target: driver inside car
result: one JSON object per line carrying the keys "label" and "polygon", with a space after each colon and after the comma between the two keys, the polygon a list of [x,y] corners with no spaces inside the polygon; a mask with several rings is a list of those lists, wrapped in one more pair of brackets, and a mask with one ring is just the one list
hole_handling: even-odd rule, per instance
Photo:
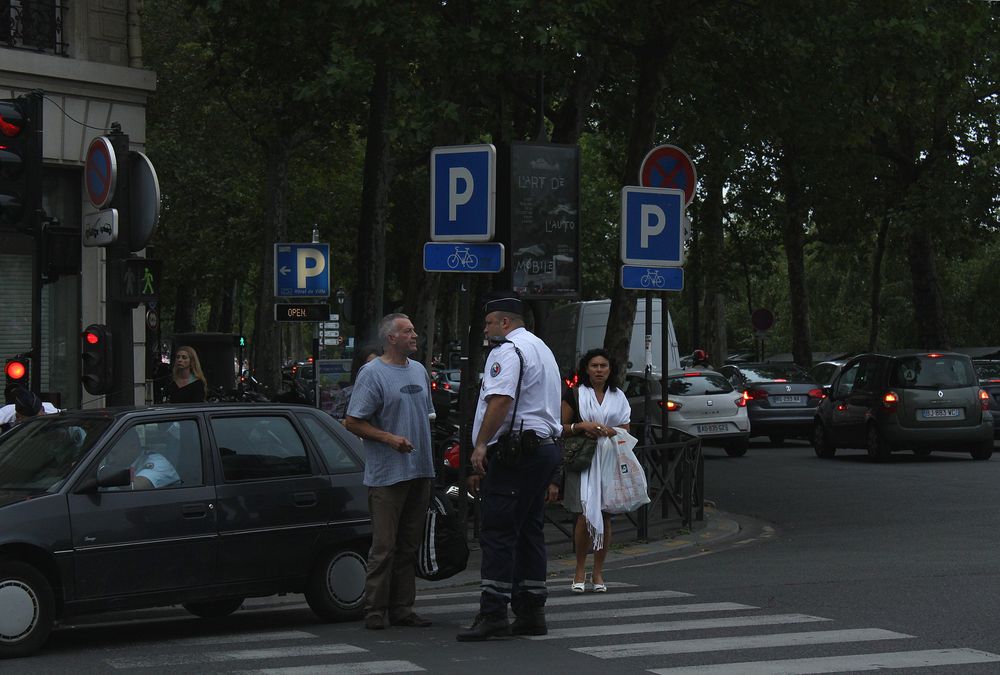
{"label": "driver inside car", "polygon": [[108,467],[113,470],[117,467],[125,468],[127,466],[131,469],[132,477],[131,490],[142,490],[166,487],[178,484],[182,481],[174,466],[161,453],[144,450],[137,432],[134,428],[127,431],[107,456],[101,468]]}

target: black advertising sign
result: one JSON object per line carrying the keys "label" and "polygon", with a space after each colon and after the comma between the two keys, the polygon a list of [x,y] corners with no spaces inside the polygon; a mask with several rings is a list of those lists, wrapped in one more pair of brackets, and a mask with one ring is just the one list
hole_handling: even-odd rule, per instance
{"label": "black advertising sign", "polygon": [[330,309],[328,304],[293,304],[277,303],[274,305],[275,321],[280,322],[327,322],[330,318]]}
{"label": "black advertising sign", "polygon": [[510,146],[510,267],[513,289],[526,298],[549,299],[574,298],[579,295],[580,280],[579,195],[579,147],[570,145],[515,143]]}

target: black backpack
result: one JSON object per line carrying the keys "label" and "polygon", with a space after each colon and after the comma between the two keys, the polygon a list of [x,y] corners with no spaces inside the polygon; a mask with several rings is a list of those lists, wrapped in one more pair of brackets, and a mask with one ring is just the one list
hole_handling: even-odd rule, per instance
{"label": "black backpack", "polygon": [[424,534],[417,553],[416,574],[423,579],[433,581],[447,579],[464,570],[467,565],[469,554],[465,531],[449,499],[442,490],[434,489],[426,514]]}

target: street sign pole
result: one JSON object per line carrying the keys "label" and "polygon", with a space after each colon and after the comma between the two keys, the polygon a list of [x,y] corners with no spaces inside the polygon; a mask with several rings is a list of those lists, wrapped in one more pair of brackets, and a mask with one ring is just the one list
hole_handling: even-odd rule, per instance
{"label": "street sign pole", "polygon": [[[120,126],[113,124],[111,133],[107,136],[114,150],[117,169],[117,178],[114,185],[111,206],[118,209],[119,219],[119,230],[117,240],[107,247],[106,286],[108,296],[112,294],[111,289],[121,288],[120,272],[123,267],[118,263],[129,257],[129,234],[131,225],[129,179],[129,136],[121,132]],[[106,304],[107,325],[117,346],[112,353],[114,387],[105,396],[105,405],[110,406],[135,404],[133,343],[134,339],[132,319],[133,305],[108,297]]]}

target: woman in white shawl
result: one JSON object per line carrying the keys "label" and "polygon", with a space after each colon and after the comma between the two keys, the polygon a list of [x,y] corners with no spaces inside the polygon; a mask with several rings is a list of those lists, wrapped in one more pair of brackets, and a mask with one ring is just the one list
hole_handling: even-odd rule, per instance
{"label": "woman in white shawl", "polygon": [[[591,438],[616,436],[616,427],[629,430],[630,408],[624,393],[615,385],[618,375],[617,367],[609,353],[602,349],[592,349],[582,357],[578,370],[579,384],[565,393],[561,406],[561,418],[563,425],[563,436],[585,435]],[[576,565],[572,591],[578,593],[584,592],[586,575],[585,568],[588,551],[593,547],[594,559],[592,578],[594,592],[606,592],[607,588],[603,576],[603,565],[610,542],[610,516],[600,511],[600,485],[598,453],[595,453],[591,468],[581,473],[566,472],[564,483],[564,506],[568,511],[578,514],[574,530]],[[593,499],[595,486],[597,498]]]}

